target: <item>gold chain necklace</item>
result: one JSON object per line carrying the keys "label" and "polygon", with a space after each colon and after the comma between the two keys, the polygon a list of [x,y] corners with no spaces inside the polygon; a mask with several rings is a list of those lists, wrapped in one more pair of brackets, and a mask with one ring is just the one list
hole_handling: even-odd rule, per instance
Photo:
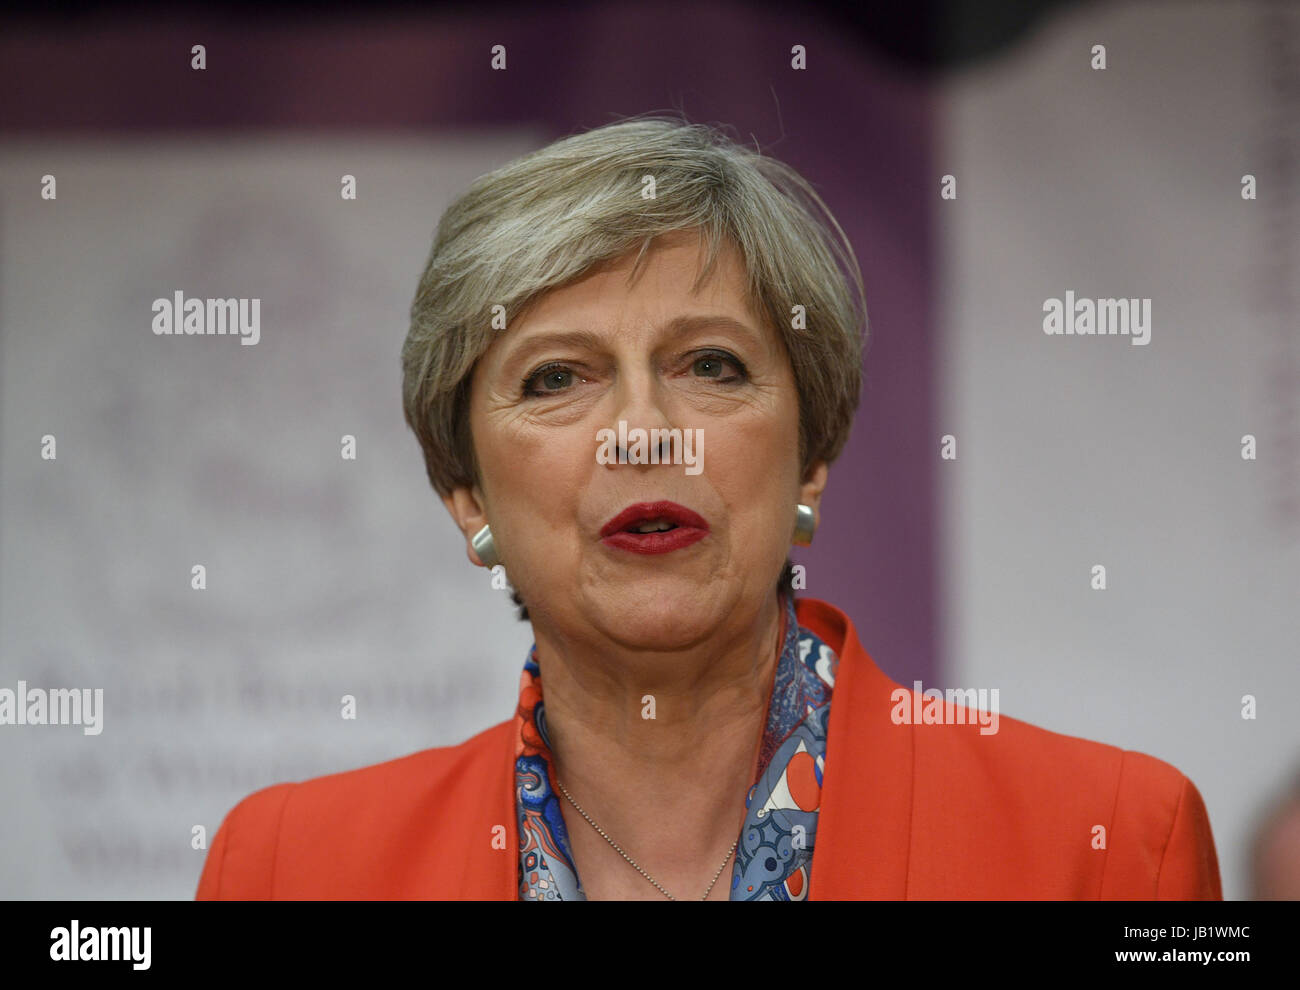
{"label": "gold chain necklace", "polygon": [[[670,900],[678,900],[666,890],[611,839],[589,815],[581,808],[557,778],[556,782],[563,794],[588,823],[631,865],[646,879]],[[701,899],[706,900],[722,871],[733,854],[738,843],[738,838],[732,845],[726,857],[717,871]]]}

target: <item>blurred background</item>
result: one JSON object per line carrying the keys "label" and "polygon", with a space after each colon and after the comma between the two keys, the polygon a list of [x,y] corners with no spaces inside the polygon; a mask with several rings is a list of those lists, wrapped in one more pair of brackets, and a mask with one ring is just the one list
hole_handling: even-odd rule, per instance
{"label": "blurred background", "polygon": [[[818,189],[849,235],[864,273],[871,327],[862,404],[848,449],[833,468],[818,541],[794,558],[807,567],[807,594],[845,609],[877,664],[903,685],[998,688],[1001,714],[1164,758],[1194,780],[1209,807],[1227,897],[1300,896],[1300,729],[1291,707],[1300,695],[1300,332],[1296,305],[1300,122],[1300,8],[1276,2],[1128,3],[971,0],[855,7],[720,3],[319,7],[218,5],[185,15],[137,6],[54,7],[6,16],[0,53],[0,686],[103,688],[103,733],[66,726],[0,726],[0,898],[190,898],[207,851],[191,842],[250,791],[459,741],[512,715],[530,635],[505,594],[466,561],[462,540],[426,481],[418,444],[401,419],[399,357],[410,302],[441,211],[477,176],[556,138],[630,114],[661,110],[716,124],[794,166]],[[154,336],[151,302],[185,296],[261,298],[261,342]],[[1151,299],[1151,340],[1044,335],[1043,302],[1075,295]],[[341,696],[357,698],[357,719],[340,719]],[[356,200],[340,198],[341,176],[356,176]],[[356,437],[356,460],[340,458],[341,436]],[[206,567],[207,590],[191,589],[193,565]]]}

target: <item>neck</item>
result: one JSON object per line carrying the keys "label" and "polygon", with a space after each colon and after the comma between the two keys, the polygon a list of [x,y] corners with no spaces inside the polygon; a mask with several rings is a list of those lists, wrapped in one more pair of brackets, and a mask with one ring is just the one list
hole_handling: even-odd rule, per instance
{"label": "neck", "polygon": [[[744,799],[757,774],[757,761],[780,647],[783,603],[774,592],[764,603],[756,620],[721,623],[715,633],[683,650],[662,653],[565,638],[535,627],[555,776],[579,804],[629,855],[658,879],[663,874],[691,884],[698,868],[705,867],[705,883],[735,840],[745,817]],[[582,859],[581,848],[591,849],[589,831],[596,843],[605,843],[561,796],[575,857]]]}

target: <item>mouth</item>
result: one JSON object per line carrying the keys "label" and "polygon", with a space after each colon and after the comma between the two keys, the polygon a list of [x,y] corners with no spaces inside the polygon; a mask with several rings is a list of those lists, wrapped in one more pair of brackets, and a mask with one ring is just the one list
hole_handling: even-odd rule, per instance
{"label": "mouth", "polygon": [[627,507],[607,522],[600,531],[602,542],[613,548],[646,554],[664,553],[683,548],[703,539],[709,532],[709,523],[698,514],[676,503],[667,500],[648,503],[638,503]]}

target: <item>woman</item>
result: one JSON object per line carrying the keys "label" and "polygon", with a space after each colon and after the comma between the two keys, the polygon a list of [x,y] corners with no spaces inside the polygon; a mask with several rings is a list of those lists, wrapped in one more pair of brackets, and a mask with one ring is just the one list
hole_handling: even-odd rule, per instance
{"label": "woman", "polygon": [[1206,810],[1192,782],[1165,762],[1002,718],[994,734],[961,708],[942,725],[897,720],[896,686],[872,662],[837,608],[791,595],[789,544],[811,541],[830,464],[843,448],[858,400],[865,308],[854,252],[819,198],[794,171],[701,126],[643,117],[567,138],[481,178],[443,217],[415,299],[403,354],[405,414],[421,443],[430,480],[463,534],[472,565],[503,568],[535,633],[515,717],[461,744],[250,795],[226,817],[199,884],[199,898],[807,899],[812,898],[1219,898],[1218,869]]}

